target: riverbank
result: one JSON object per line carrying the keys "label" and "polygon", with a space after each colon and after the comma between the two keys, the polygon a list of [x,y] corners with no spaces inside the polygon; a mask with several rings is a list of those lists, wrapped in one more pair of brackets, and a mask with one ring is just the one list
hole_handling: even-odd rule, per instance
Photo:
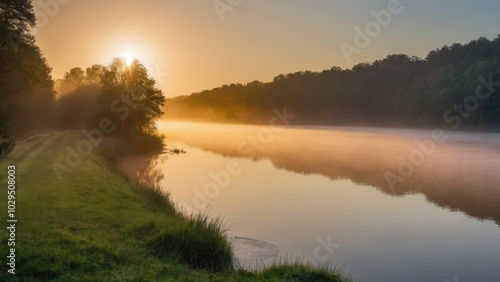
{"label": "riverbank", "polygon": [[[98,147],[86,147],[81,143],[83,136],[78,132],[47,132],[38,133],[20,141],[7,160],[1,160],[2,176],[1,182],[3,187],[7,187],[7,166],[15,166],[16,187],[15,191],[16,209],[15,274],[9,273],[5,258],[0,280],[5,281],[222,281],[342,281],[340,275],[323,270],[297,265],[278,266],[259,272],[251,272],[235,269],[232,265],[231,251],[225,236],[223,223],[205,217],[189,218],[176,211],[171,203],[160,194],[131,183],[103,157]],[[4,259],[11,251],[7,245],[9,233],[3,231],[1,254]],[[0,207],[3,211],[0,220],[7,225],[7,191]],[[69,149],[75,150],[76,156]]]}

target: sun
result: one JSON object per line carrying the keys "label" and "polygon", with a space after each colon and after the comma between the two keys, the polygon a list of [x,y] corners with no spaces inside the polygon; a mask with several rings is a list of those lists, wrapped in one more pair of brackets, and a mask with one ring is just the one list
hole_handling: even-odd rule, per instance
{"label": "sun", "polygon": [[129,52],[123,52],[122,56],[127,66],[129,66],[133,63],[135,59],[133,53]]}

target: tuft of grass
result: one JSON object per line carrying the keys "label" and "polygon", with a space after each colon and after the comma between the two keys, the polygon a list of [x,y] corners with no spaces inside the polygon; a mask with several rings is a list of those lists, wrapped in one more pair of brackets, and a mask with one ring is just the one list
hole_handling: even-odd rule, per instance
{"label": "tuft of grass", "polygon": [[228,227],[223,218],[211,215],[207,211],[203,213],[188,215],[183,214],[176,209],[174,204],[170,198],[170,193],[165,191],[157,184],[152,184],[152,186],[146,186],[142,184],[135,184],[135,190],[146,199],[150,207],[174,216],[180,219],[179,223],[170,228],[159,231],[154,223],[148,223],[133,230],[133,232],[146,241],[145,245],[151,254],[160,259],[165,260],[173,260],[197,269],[202,269],[214,272],[223,272],[235,269],[233,251],[227,235]]}
{"label": "tuft of grass", "polygon": [[323,265],[313,265],[304,263],[302,258],[298,256],[293,256],[291,255],[284,258],[282,257],[274,261],[270,266],[256,265],[256,270],[250,273],[257,273],[255,277],[259,279],[259,281],[321,281],[344,282],[348,281],[353,282],[352,273],[347,273],[342,269],[333,268],[326,263]]}
{"label": "tuft of grass", "polygon": [[314,267],[298,263],[292,263],[290,264],[275,265],[268,268],[261,272],[259,276],[265,281],[269,281],[278,279],[280,281],[325,281],[336,282],[347,281],[342,279],[340,275],[334,271],[324,268],[318,267]]}
{"label": "tuft of grass", "polygon": [[154,256],[164,259],[173,259],[197,269],[202,269],[215,272],[223,272],[230,271],[234,269],[233,251],[227,237],[227,229],[222,217],[212,217],[206,213],[189,216],[185,216],[181,224],[176,228],[160,234],[155,238],[148,242],[148,247]]}

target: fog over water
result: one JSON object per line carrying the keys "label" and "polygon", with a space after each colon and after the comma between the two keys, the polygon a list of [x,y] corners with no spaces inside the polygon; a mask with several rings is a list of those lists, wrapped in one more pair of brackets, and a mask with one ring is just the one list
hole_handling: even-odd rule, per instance
{"label": "fog over water", "polygon": [[[276,257],[294,255],[307,262],[354,268],[354,276],[369,281],[452,281],[456,277],[461,281],[500,281],[499,263],[500,259],[500,134],[398,129],[333,127],[300,127],[274,128],[267,126],[254,126],[169,122],[160,122],[159,126],[169,144],[187,151],[187,154],[131,157],[120,162],[130,175],[137,176],[144,181],[158,182],[171,193],[173,200],[186,210],[204,210],[208,205],[214,213],[222,215],[231,223],[230,236],[260,240],[277,248]],[[243,254],[245,265],[250,265],[258,259]],[[269,258],[272,253],[269,247],[261,259]],[[242,239],[249,247],[254,245]]]}

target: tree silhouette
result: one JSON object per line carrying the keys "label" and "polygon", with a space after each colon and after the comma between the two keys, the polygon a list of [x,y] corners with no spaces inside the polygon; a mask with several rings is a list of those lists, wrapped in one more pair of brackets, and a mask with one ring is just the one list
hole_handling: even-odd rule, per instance
{"label": "tree silhouette", "polygon": [[54,98],[53,83],[50,73],[50,69],[36,44],[33,36],[29,33],[29,29],[35,26],[36,20],[33,10],[32,1],[24,0],[14,1],[0,0],[0,108],[0,131],[4,134],[14,127],[21,129],[28,129],[36,125],[42,125],[48,123],[47,114],[50,109]]}
{"label": "tree silhouette", "polygon": [[100,121],[104,118],[110,118],[117,127],[117,133],[126,135],[143,133],[148,134],[154,134],[156,131],[156,125],[155,121],[163,115],[162,109],[165,99],[161,90],[155,88],[155,80],[148,76],[147,70],[137,59],[129,66],[120,58],[115,58],[111,64],[103,68],[101,74],[102,93],[97,98],[95,102],[93,115],[90,122],[90,126],[97,127]]}
{"label": "tree silhouette", "polygon": [[477,129],[500,130],[500,87],[496,87],[488,99],[479,101],[478,106],[467,118],[444,116],[452,108],[452,115],[460,114],[456,108],[473,98],[478,86],[483,84],[477,77],[483,77],[489,81],[500,81],[500,39],[479,38],[466,44],[453,44],[429,52],[425,59],[403,54],[395,54],[374,62],[357,64],[351,69],[343,69],[336,67],[320,72],[302,71],[294,73],[277,75],[272,81],[267,83],[255,81],[244,85],[231,85],[207,90],[187,96],[170,99],[165,109],[167,118],[171,118],[225,122],[268,123],[272,117],[274,108],[281,109],[286,106],[289,111],[297,115],[294,123],[364,126],[430,127],[441,126],[448,128],[457,124],[449,120],[461,119],[460,129]]}

